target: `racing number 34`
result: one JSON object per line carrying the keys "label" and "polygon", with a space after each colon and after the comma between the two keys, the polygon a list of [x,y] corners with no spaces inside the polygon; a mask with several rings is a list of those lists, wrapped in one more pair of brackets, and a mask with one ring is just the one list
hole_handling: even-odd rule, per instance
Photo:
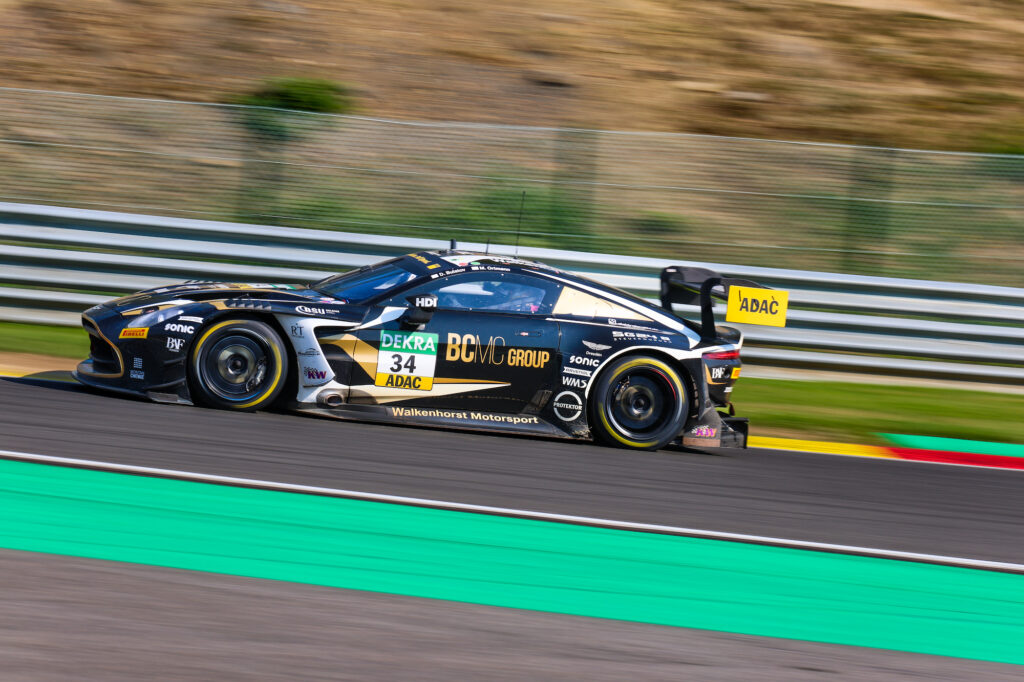
{"label": "racing number 34", "polygon": [[375,386],[431,391],[435,372],[438,338],[437,334],[415,332],[383,331],[381,337],[375,380]]}
{"label": "racing number 34", "polygon": [[390,369],[390,372],[395,373],[401,372],[403,368],[411,374],[415,374],[416,368],[415,359],[415,355],[411,354],[406,358],[401,354],[396,353],[391,356],[393,363]]}

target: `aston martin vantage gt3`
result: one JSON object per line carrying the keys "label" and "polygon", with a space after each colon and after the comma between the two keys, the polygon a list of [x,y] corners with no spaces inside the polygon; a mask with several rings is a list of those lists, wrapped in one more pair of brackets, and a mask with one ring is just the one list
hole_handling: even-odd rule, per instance
{"label": "aston martin vantage gt3", "polygon": [[[575,274],[515,257],[450,250],[409,254],[304,285],[228,283],[197,281],[151,289],[90,308],[81,318],[91,341],[90,357],[78,365],[74,377],[89,386],[139,395],[157,401],[248,411],[280,404],[293,410],[342,419],[509,432],[597,441],[622,447],[654,450],[673,443],[691,447],[746,446],[747,421],[731,415],[730,391],[741,370],[741,331],[715,324],[710,297],[743,294],[767,316],[776,292],[695,268],[671,267],[661,273],[661,306]],[[672,314],[672,303],[700,304],[700,323]]]}

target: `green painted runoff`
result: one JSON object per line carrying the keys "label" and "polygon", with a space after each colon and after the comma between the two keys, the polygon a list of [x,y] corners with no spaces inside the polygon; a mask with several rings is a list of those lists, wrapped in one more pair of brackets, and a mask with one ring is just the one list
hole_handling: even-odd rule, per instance
{"label": "green painted runoff", "polygon": [[951,438],[884,433],[879,435],[887,441],[899,447],[952,452],[960,452],[1015,457],[1024,457],[1024,445],[1008,443],[970,440]]}
{"label": "green painted runoff", "polygon": [[500,517],[126,475],[0,460],[0,547],[533,610],[1024,664],[1024,576],[905,562]]}

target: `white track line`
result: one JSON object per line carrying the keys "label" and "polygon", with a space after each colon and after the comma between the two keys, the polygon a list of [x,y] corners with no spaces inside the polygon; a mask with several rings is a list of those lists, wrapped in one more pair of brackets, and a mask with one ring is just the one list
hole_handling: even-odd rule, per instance
{"label": "white track line", "polygon": [[654,533],[793,548],[986,570],[1024,574],[1024,564],[992,561],[807,541],[653,524],[640,523],[436,500],[226,476],[45,455],[15,451],[0,450],[0,458],[57,465],[252,488],[450,510],[631,531]]}

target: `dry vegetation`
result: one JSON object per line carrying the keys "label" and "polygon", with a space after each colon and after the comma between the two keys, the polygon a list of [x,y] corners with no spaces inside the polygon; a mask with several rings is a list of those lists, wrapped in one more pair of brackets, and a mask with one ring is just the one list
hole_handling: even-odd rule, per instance
{"label": "dry vegetation", "polygon": [[221,102],[271,76],[321,76],[355,85],[363,113],[396,117],[659,130],[1024,153],[1024,2],[1017,0],[566,0],[556,4],[537,0],[502,3],[460,0],[0,0],[0,85]]}

